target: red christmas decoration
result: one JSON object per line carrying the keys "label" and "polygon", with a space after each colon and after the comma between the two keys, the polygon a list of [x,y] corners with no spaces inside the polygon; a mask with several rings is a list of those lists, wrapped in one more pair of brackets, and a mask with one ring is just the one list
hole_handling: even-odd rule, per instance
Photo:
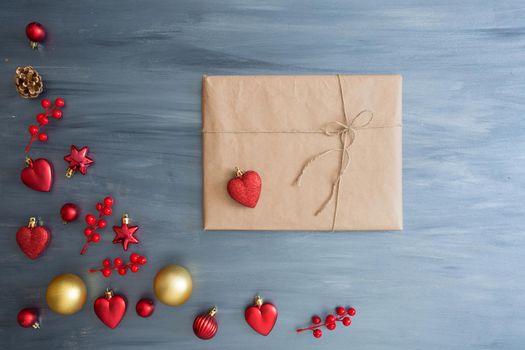
{"label": "red christmas decoration", "polygon": [[134,235],[140,227],[138,226],[129,226],[129,216],[125,213],[122,217],[122,222],[121,226],[113,226],[113,229],[116,235],[113,241],[114,244],[121,243],[125,251],[127,251],[129,244],[137,244],[140,242]]}
{"label": "red christmas decoration", "polygon": [[309,327],[295,330],[298,333],[311,330],[314,337],[318,338],[322,337],[322,332],[321,328],[324,327],[331,331],[336,329],[336,323],[341,322],[345,326],[349,326],[352,322],[351,317],[356,316],[356,309],[352,307],[347,309],[340,306],[335,308],[336,315],[330,314],[326,316],[324,324],[320,316],[316,315],[312,316],[312,323],[314,324]]}
{"label": "red christmas decoration", "polygon": [[79,215],[80,211],[80,210],[77,205],[76,205],[72,203],[67,203],[62,206],[62,207],[60,211],[61,218],[63,223],[65,224],[70,223],[76,221]]}
{"label": "red christmas decoration", "polygon": [[31,48],[35,49],[36,48],[38,47],[38,43],[42,42],[45,39],[46,35],[46,31],[43,25],[37,22],[32,22],[27,25],[25,31],[27,36],[31,43]]}
{"label": "red christmas decoration", "polygon": [[69,155],[64,156],[64,161],[69,162],[69,166],[66,172],[66,177],[71,178],[77,170],[83,175],[85,175],[88,167],[95,162],[87,156],[89,149],[86,145],[79,150],[76,146],[72,145],[71,150]]}
{"label": "red christmas decoration", "polygon": [[228,182],[227,189],[230,196],[239,203],[247,207],[255,208],[259,199],[262,183],[261,178],[257,172],[251,170],[244,172],[238,168],[236,168],[236,176]]}
{"label": "red christmas decoration", "polygon": [[107,289],[104,296],[100,297],[96,299],[94,305],[94,309],[95,313],[100,320],[108,327],[112,329],[116,328],[119,324],[124,316],[126,311],[126,302],[125,298],[120,295],[114,295],[111,289]]}
{"label": "red christmas decoration", "polygon": [[202,314],[196,317],[193,324],[193,330],[195,335],[199,338],[204,340],[208,340],[214,337],[218,330],[218,324],[216,320],[215,316],[218,311],[217,307],[214,306],[207,314]]}
{"label": "red christmas decoration", "polygon": [[48,140],[48,136],[45,132],[40,132],[40,129],[49,123],[49,117],[52,117],[57,120],[62,118],[62,113],[61,109],[65,104],[64,98],[57,98],[54,103],[54,106],[51,106],[51,101],[47,99],[41,100],[41,106],[45,109],[44,113],[39,113],[36,118],[38,125],[30,125],[28,129],[30,136],[30,140],[25,149],[25,153],[28,153],[30,149],[33,142],[38,139],[41,142],[45,142]]}
{"label": "red christmas decoration", "polygon": [[108,196],[109,197],[105,197],[103,203],[96,203],[96,209],[99,213],[98,218],[91,214],[87,214],[85,217],[85,220],[88,225],[84,230],[84,234],[87,240],[80,253],[81,255],[85,254],[90,243],[98,243],[101,237],[97,230],[105,228],[108,225],[105,219],[102,218],[105,216],[110,216],[112,213],[112,206],[114,202],[113,198]]}
{"label": "red christmas decoration", "polygon": [[147,257],[134,253],[130,255],[130,262],[125,264],[121,258],[117,258],[112,261],[111,259],[107,258],[102,261],[102,268],[98,269],[90,269],[89,272],[92,273],[101,272],[104,277],[108,277],[112,275],[112,270],[117,270],[120,275],[126,275],[128,268],[133,274],[139,271],[141,265],[145,265],[147,261]]}
{"label": "red christmas decoration", "polygon": [[143,298],[138,301],[136,305],[136,309],[137,315],[141,317],[146,318],[150,317],[153,313],[155,309],[154,301],[148,298]]}
{"label": "red christmas decoration", "polygon": [[38,321],[39,317],[39,314],[37,309],[31,308],[25,308],[21,310],[20,310],[17,317],[17,321],[20,326],[24,328],[32,328],[36,329],[40,328],[40,325]]}
{"label": "red christmas decoration", "polygon": [[51,164],[47,159],[41,158],[34,160],[26,156],[26,167],[22,171],[20,177],[22,182],[28,187],[34,190],[42,192],[50,192],[53,184],[53,168]]}
{"label": "red christmas decoration", "polygon": [[278,314],[277,308],[273,304],[269,303],[263,303],[263,299],[259,296],[256,296],[255,301],[255,305],[248,307],[245,311],[245,320],[255,331],[264,336],[267,336],[272,330],[277,320]]}
{"label": "red christmas decoration", "polygon": [[37,258],[42,254],[49,244],[51,239],[51,231],[47,227],[43,226],[37,226],[36,218],[32,217],[29,220],[28,225],[20,228],[19,229],[16,234],[16,241],[20,248],[29,258],[33,260]]}

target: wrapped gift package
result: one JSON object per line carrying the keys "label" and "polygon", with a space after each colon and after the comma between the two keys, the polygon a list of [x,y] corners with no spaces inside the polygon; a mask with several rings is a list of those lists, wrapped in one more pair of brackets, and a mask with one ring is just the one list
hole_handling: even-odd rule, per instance
{"label": "wrapped gift package", "polygon": [[[202,92],[203,146],[203,224],[205,230],[332,230],[343,231],[366,230],[402,230],[402,78],[398,75],[331,75],[327,76],[204,76]],[[227,183],[235,174],[236,167],[258,172],[263,182],[259,201],[254,209],[242,206],[231,198],[227,191]]]}

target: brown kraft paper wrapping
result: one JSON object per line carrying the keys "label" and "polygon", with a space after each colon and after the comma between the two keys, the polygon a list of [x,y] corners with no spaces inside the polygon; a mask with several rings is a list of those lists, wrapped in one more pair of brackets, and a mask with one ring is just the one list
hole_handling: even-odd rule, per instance
{"label": "brown kraft paper wrapping", "polygon": [[[206,230],[402,230],[402,78],[398,75],[334,75],[330,76],[204,76],[202,92],[203,134],[203,223]],[[234,175],[236,166],[242,169],[258,171],[262,179],[262,192],[256,208],[247,208],[232,200],[227,193],[227,183]],[[305,164],[309,164],[298,186],[296,181]],[[369,120],[362,121],[364,114],[372,116]],[[327,200],[324,210],[315,215]],[[342,169],[340,183],[336,184]],[[324,156],[311,160],[324,152]],[[335,193],[329,200],[333,188]]]}

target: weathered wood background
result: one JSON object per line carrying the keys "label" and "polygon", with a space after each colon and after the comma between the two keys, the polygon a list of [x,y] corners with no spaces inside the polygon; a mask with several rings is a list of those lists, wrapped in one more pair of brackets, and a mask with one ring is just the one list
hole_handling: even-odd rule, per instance
{"label": "weathered wood background", "polygon": [[[0,6],[0,182],[1,200],[0,273],[0,349],[427,349],[524,349],[525,272],[523,219],[525,212],[525,122],[525,25],[524,1],[451,0],[347,1],[296,0],[274,1],[159,0],[153,1],[38,1],[4,0]],[[405,231],[398,233],[203,232],[201,228],[201,146],[200,87],[202,74],[327,74],[336,73],[398,73],[404,75],[404,191]],[[86,256],[77,255],[84,241],[82,222],[62,226],[57,211],[66,200],[79,204],[85,213],[93,211],[95,203],[110,193],[117,201],[111,226],[125,210],[140,227],[141,244],[132,250],[148,255],[149,264],[137,275],[107,279],[85,272],[107,256],[123,255],[120,247],[109,243],[113,235],[106,228],[102,244],[92,246]],[[45,78],[47,98],[64,97],[67,103],[63,119],[48,126],[49,142],[34,145],[31,156],[51,159],[57,174],[53,193],[43,194],[26,189],[19,180],[28,135],[26,129],[40,109],[37,100],[27,101],[17,96],[11,79],[18,65],[34,65]],[[133,310],[138,297],[152,294],[152,278],[159,268],[170,261],[188,266],[194,277],[195,291],[189,303],[177,309],[159,305],[152,319],[140,319]],[[80,274],[88,285],[89,299],[83,311],[66,318],[47,311],[44,298],[47,282],[62,271]],[[39,215],[53,231],[53,242],[43,257],[31,262],[16,247],[15,232],[31,215]],[[355,305],[359,313],[351,327],[328,332],[318,341],[293,329],[307,325],[311,314],[329,311],[338,303]],[[128,298],[129,312],[117,330],[105,329],[92,311],[92,302],[109,284]],[[275,331],[268,337],[257,336],[244,322],[243,311],[256,292],[277,304],[280,314]],[[96,162],[87,175],[66,180],[64,156],[71,144],[89,146]],[[215,303],[219,308],[219,333],[211,342],[199,341],[191,331],[193,317]],[[42,330],[35,331],[18,328],[16,321],[17,310],[28,305],[42,307]],[[36,20],[46,25],[50,36],[40,51],[31,51],[23,31],[26,23]]]}

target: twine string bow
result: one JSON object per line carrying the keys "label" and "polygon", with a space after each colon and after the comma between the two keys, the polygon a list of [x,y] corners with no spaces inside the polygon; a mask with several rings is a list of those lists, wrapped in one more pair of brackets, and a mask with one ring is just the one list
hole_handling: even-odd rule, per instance
{"label": "twine string bow", "polygon": [[343,93],[340,75],[338,75],[339,88],[342,104],[342,111],[344,116],[345,122],[334,121],[327,124],[322,132],[328,137],[339,136],[341,147],[329,149],[313,156],[304,165],[295,182],[297,186],[301,186],[302,179],[308,169],[312,164],[330,154],[336,152],[341,152],[340,164],[338,174],[334,181],[329,195],[315,214],[316,216],[323,212],[335,197],[335,205],[332,223],[332,230],[334,230],[338,212],[339,194],[341,186],[341,179],[348,168],[350,163],[350,155],[349,150],[356,138],[356,131],[360,129],[366,129],[373,119],[373,113],[369,110],[365,109],[361,111],[350,120],[349,120]]}

